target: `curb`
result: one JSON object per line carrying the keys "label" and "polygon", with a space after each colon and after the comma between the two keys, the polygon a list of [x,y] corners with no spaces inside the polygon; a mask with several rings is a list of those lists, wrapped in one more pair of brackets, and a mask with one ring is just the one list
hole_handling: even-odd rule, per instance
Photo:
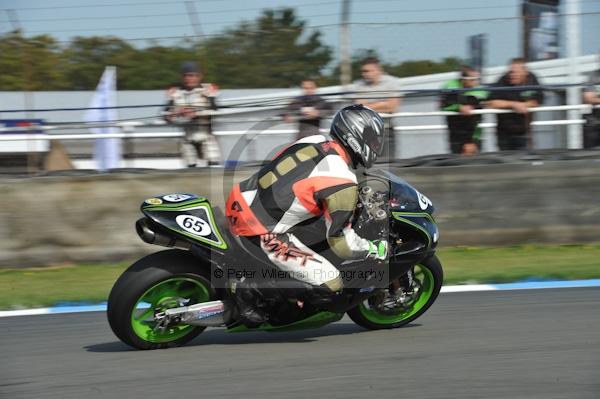
{"label": "curb", "polygon": [[44,308],[27,309],[6,311],[0,311],[0,318],[4,317],[19,316],[44,315],[87,312],[95,312],[106,311],[107,303],[105,302],[97,305],[77,305],[75,304],[67,306],[59,306]]}
{"label": "curb", "polygon": [[[574,288],[600,287],[600,279],[593,279],[591,280],[557,281],[529,282],[496,284],[462,285],[443,286],[440,293],[480,292],[485,291],[518,290],[539,289]],[[75,304],[66,306],[58,306],[46,308],[26,309],[20,310],[0,311],[0,318],[4,317],[61,314],[88,312],[97,312],[106,311],[107,302],[95,305],[79,305]]]}
{"label": "curb", "polygon": [[444,293],[466,292],[487,291],[516,290],[539,289],[564,288],[575,288],[596,287],[600,287],[600,279],[591,279],[589,280],[557,281],[518,282],[514,283],[494,284],[470,285],[443,286],[441,292]]}

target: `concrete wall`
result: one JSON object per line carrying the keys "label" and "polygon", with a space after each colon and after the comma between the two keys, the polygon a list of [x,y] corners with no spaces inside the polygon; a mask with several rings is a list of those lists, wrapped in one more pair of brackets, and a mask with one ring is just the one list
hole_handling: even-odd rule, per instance
{"label": "concrete wall", "polygon": [[[126,261],[161,248],[144,244],[135,234],[134,223],[140,216],[139,205],[146,198],[169,192],[193,192],[210,198],[214,205],[222,206],[231,183],[245,178],[252,170],[244,170],[235,174],[217,169],[143,174],[111,174],[84,176],[57,176],[0,180],[4,204],[0,209],[0,267],[18,267],[56,264],[65,262]],[[397,173],[429,197],[437,208],[436,216],[441,230],[441,245],[502,245],[532,243],[576,243],[600,241],[600,162],[596,160],[580,160],[496,165],[406,168],[396,169]]]}

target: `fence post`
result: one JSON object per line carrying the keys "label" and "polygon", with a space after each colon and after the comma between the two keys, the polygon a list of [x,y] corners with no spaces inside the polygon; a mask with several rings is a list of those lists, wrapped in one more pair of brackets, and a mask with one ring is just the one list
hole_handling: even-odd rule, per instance
{"label": "fence post", "polygon": [[[570,0],[565,2],[566,10],[566,24],[565,22],[566,37],[565,41],[569,72],[568,79],[568,84],[581,84],[581,78],[576,57],[580,55],[581,50],[580,31],[580,7],[579,0]],[[569,124],[567,128],[567,148],[574,149],[582,148],[582,126],[578,124]],[[567,105],[575,105],[581,103],[581,88],[578,86],[572,86],[567,88]],[[579,110],[569,110],[566,117],[570,120],[580,119],[581,115]]]}

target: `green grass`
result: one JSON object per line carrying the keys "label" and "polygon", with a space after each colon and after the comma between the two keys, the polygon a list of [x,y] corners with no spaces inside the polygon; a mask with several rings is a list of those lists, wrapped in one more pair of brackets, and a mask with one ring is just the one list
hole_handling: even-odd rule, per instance
{"label": "green grass", "polygon": [[82,301],[101,302],[106,300],[114,282],[127,266],[126,264],[113,265],[88,265],[23,269],[0,269],[0,309],[34,308],[54,305],[60,302]]}
{"label": "green grass", "polygon": [[438,254],[445,271],[445,284],[488,283],[501,283],[518,281],[526,279],[555,280],[571,280],[600,278],[600,245],[572,245],[550,246],[532,245],[495,248],[465,247],[441,249]]}
{"label": "green grass", "polygon": [[[600,245],[565,245],[561,246],[526,246],[495,248],[465,247],[441,249],[438,253],[445,271],[445,284],[488,283],[512,282],[531,278],[566,280],[600,278]],[[61,302],[83,301],[92,302],[100,302],[105,301],[114,282],[127,266],[127,264],[110,265],[86,265],[24,269],[0,269],[0,309],[32,308],[54,305]]]}

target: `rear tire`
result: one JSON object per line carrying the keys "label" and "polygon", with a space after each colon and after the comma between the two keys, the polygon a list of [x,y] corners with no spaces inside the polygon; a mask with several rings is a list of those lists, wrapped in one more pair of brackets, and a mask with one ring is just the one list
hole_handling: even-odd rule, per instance
{"label": "rear tire", "polygon": [[413,267],[414,278],[420,285],[417,295],[407,304],[396,312],[382,312],[372,307],[368,299],[347,312],[350,318],[357,324],[365,328],[374,330],[379,329],[388,329],[401,327],[413,321],[423,314],[434,302],[439,294],[443,280],[443,270],[439,260],[435,255],[426,259]]}
{"label": "rear tire", "polygon": [[107,316],[111,329],[120,340],[136,349],[157,349],[183,345],[193,339],[206,328],[201,326],[180,325],[171,326],[164,331],[155,331],[154,313],[158,310],[180,306],[183,302],[188,305],[216,300],[217,294],[210,282],[210,267],[201,260],[193,256],[187,251],[173,249],[152,254],[140,259],[127,269],[118,279],[112,289],[108,299]]}

